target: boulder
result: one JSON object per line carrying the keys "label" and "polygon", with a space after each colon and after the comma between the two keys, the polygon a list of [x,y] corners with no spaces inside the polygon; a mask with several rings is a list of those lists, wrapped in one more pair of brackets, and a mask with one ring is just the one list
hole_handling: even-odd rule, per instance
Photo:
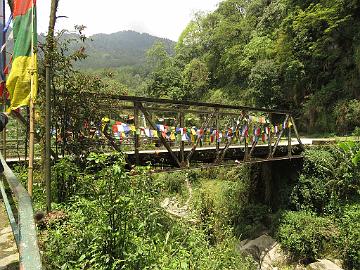
{"label": "boulder", "polygon": [[342,268],[337,265],[329,260],[325,259],[321,259],[323,260],[317,260],[317,262],[312,263],[308,265],[306,269],[311,270],[342,270]]}
{"label": "boulder", "polygon": [[261,270],[272,270],[278,268],[275,266],[283,265],[286,261],[286,256],[278,243],[271,237],[267,235],[263,235],[255,239],[243,241],[240,244],[239,250],[242,252],[252,256],[258,263]]}
{"label": "boulder", "polygon": [[246,242],[244,245],[240,246],[239,250],[242,252],[247,253],[253,256],[255,260],[260,261],[262,253],[271,249],[276,242],[273,238],[267,235],[261,235],[261,236],[255,239]]}
{"label": "boulder", "polygon": [[285,252],[281,249],[280,245],[276,242],[275,242],[270,250],[266,251],[266,250],[262,252],[260,259],[260,269],[265,270],[273,270],[278,267],[274,267],[286,264],[287,259],[286,256]]}

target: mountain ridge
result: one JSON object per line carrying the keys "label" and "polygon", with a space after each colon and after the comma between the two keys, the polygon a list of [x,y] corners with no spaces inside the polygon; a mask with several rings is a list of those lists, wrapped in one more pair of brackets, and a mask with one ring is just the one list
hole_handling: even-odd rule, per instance
{"label": "mountain ridge", "polygon": [[174,51],[175,42],[169,39],[157,37],[146,33],[141,33],[131,30],[126,30],[124,31],[120,31],[110,34],[99,33],[91,36],[85,41],[85,50],[88,56],[86,59],[78,63],[77,66],[82,69],[116,68],[127,66],[138,66],[144,64],[146,60],[146,51],[150,49],[156,42],[160,42],[164,43],[166,50],[172,55]]}

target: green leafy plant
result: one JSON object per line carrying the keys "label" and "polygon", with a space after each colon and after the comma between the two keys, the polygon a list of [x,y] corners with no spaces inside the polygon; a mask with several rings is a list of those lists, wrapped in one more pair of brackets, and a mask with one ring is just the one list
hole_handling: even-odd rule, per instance
{"label": "green leafy plant", "polygon": [[340,234],[339,240],[338,242],[341,247],[342,256],[348,269],[359,269],[360,267],[360,214],[360,207],[359,203],[353,203],[344,207],[344,213],[339,222]]}
{"label": "green leafy plant", "polygon": [[338,234],[337,228],[332,222],[330,218],[318,217],[313,213],[302,211],[296,212],[286,211],[283,215],[280,225],[277,232],[277,237],[281,243],[282,246],[291,252],[295,260],[301,260],[305,262],[312,261],[315,259],[320,257],[326,246],[334,242]]}

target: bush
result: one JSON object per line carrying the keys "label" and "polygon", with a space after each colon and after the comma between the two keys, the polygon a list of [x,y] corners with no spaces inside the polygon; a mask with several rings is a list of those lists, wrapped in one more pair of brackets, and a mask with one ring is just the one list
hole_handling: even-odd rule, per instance
{"label": "bush", "polygon": [[313,213],[302,211],[296,212],[288,211],[283,214],[276,236],[284,248],[291,252],[295,260],[308,261],[312,261],[320,256],[327,246],[334,242],[335,239],[338,234],[337,230],[330,218],[320,217],[315,216]]}
{"label": "bush", "polygon": [[359,144],[352,143],[341,143],[336,146],[324,148],[306,150],[303,169],[298,182],[294,188],[291,195],[291,202],[296,210],[305,210],[314,211],[320,214],[335,214],[341,212],[341,202],[349,201],[359,193],[360,188],[360,174],[359,167],[357,163],[360,158]]}
{"label": "bush", "polygon": [[186,174],[177,172],[173,173],[161,173],[158,177],[157,175],[157,180],[164,190],[170,193],[182,193],[185,184],[186,178]]}
{"label": "bush", "polygon": [[74,160],[71,156],[67,156],[62,158],[52,167],[53,177],[56,181],[53,181],[52,191],[54,194],[53,198],[57,198],[56,199],[58,203],[64,202],[70,198],[82,188],[81,182],[79,180],[80,176],[79,169]]}
{"label": "bush", "polygon": [[336,120],[337,127],[339,132],[350,131],[354,130],[355,127],[360,126],[360,101],[355,99],[351,100],[345,101],[338,103],[338,104],[335,108],[334,113]]}
{"label": "bush", "polygon": [[339,223],[340,231],[339,245],[341,246],[342,256],[344,262],[348,269],[360,269],[360,203],[355,203],[351,205],[347,205],[344,209],[344,213]]}
{"label": "bush", "polygon": [[355,127],[354,131],[353,131],[352,135],[357,137],[357,140],[360,140],[360,127]]}
{"label": "bush", "polygon": [[[229,234],[225,241],[209,244],[207,231],[199,226],[191,225],[172,220],[160,206],[159,181],[155,182],[146,169],[138,168],[136,176],[130,176],[125,170],[125,164],[124,157],[120,154],[111,155],[90,155],[89,163],[82,180],[87,192],[78,196],[73,196],[71,202],[64,205],[58,206],[69,216],[63,224],[56,224],[43,234],[44,238],[44,264],[49,269],[95,269],[99,270],[112,269],[214,269],[254,269],[252,262],[242,257],[235,249],[235,239]],[[174,174],[175,179],[180,174]]]}

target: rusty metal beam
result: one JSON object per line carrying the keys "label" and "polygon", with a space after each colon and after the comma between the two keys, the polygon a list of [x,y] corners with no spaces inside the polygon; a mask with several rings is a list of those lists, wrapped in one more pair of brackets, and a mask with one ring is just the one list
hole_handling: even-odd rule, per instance
{"label": "rusty metal beam", "polygon": [[[180,146],[180,157],[182,166],[185,166],[184,161],[185,163],[185,156],[184,152],[185,146],[185,141],[184,143],[181,139]],[[181,111],[179,114],[180,122],[179,120],[180,124],[180,127],[184,127],[185,125],[185,116],[183,112]]]}
{"label": "rusty metal beam", "polygon": [[139,165],[140,163],[139,153],[140,141],[139,135],[137,133],[139,129],[139,121],[138,119],[139,111],[138,105],[135,101],[134,103],[134,123],[135,127],[134,142],[135,161],[136,165]]}
{"label": "rusty metal beam", "polygon": [[[195,146],[194,144],[190,152],[187,157],[187,165],[189,166],[191,158],[195,152],[198,145],[201,139],[201,137],[199,136],[196,141],[196,142]],[[216,110],[214,110],[208,118],[201,128],[202,129],[207,129],[210,122],[216,112]]]}
{"label": "rusty metal beam", "polygon": [[298,133],[298,131],[294,120],[292,116],[290,118],[293,126],[296,137],[302,150],[306,149],[305,148],[302,142]]}
{"label": "rusty metal beam", "polygon": [[[232,140],[231,139],[227,141],[225,146],[221,151],[217,151],[217,157],[215,161],[215,163],[218,163],[222,161],[225,157],[226,153],[229,148],[231,144]],[[243,112],[241,112],[242,117],[239,121],[239,122],[236,127],[234,133],[239,129],[242,122],[246,116],[247,115]]]}
{"label": "rusty metal beam", "polygon": [[[144,108],[149,111],[154,111],[172,113],[176,112],[177,113],[183,112],[184,113],[203,114],[210,114],[213,112],[209,110],[199,110],[189,109],[169,108],[165,108],[153,107],[145,106],[143,105]],[[105,108],[113,110],[127,110],[131,111],[133,110],[133,106],[112,106],[106,105],[102,106],[100,105],[101,108]],[[242,114],[240,113],[223,111],[219,114],[223,115],[232,116],[238,116]]]}
{"label": "rusty metal beam", "polygon": [[239,110],[252,111],[265,112],[269,113],[270,112],[280,114],[289,114],[289,111],[281,110],[277,110],[261,108],[257,108],[245,106],[230,105],[226,105],[217,103],[207,103],[203,102],[185,101],[179,100],[161,99],[142,97],[130,96],[105,94],[89,92],[83,92],[82,95],[88,95],[96,97],[98,99],[110,99],[122,101],[126,101],[133,102],[135,101],[145,103],[171,104],[178,105],[193,106],[213,108],[235,109]]}
{"label": "rusty metal beam", "polygon": [[252,147],[249,154],[249,158],[251,158],[254,151],[258,143],[258,141],[255,141],[252,145]]}
{"label": "rusty metal beam", "polygon": [[[277,147],[279,143],[283,133],[285,129],[282,129],[279,134],[276,142],[275,143],[273,150],[272,154],[271,152],[271,157],[273,157],[276,151]],[[289,115],[286,115],[285,121],[283,122],[287,122],[289,119]]]}
{"label": "rusty metal beam", "polygon": [[[163,136],[160,134],[159,138],[164,146],[170,154],[173,159],[178,167],[181,167],[181,164],[179,160],[172,150]],[[142,103],[138,102],[138,107],[140,110],[144,115],[146,119],[149,123],[152,128],[157,131],[157,127],[153,122],[147,110],[143,107]]]}

